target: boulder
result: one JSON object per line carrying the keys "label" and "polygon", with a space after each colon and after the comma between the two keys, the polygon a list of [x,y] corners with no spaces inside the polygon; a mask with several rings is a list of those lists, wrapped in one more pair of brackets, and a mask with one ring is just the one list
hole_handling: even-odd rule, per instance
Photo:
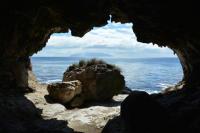
{"label": "boulder", "polygon": [[66,72],[64,74],[63,78],[63,82],[74,80],[78,80],[81,81],[82,85],[82,94],[81,92],[82,97],[86,100],[91,100],[102,101],[110,99],[115,95],[120,93],[125,86],[125,82],[124,77],[121,73],[119,69],[113,65],[108,64],[102,61],[96,60],[86,62],[80,61],[78,65],[74,65],[70,66]]}
{"label": "boulder", "polygon": [[74,97],[72,101],[70,102],[70,106],[73,107],[79,107],[84,104],[84,98],[79,95],[75,97]]}
{"label": "boulder", "polygon": [[59,83],[53,83],[48,85],[47,89],[49,93],[49,96],[54,100],[57,102],[59,102],[65,104],[71,101],[76,95],[80,94],[82,90],[82,86],[80,81],[76,80],[74,81],[65,82]]}
{"label": "boulder", "polygon": [[121,107],[121,117],[123,126],[126,133],[148,133],[146,132],[153,133],[165,133],[170,132],[169,129],[171,129],[175,130],[171,123],[170,122],[170,118],[165,108],[163,107],[155,100],[148,94],[146,92],[134,91],[122,102]]}
{"label": "boulder", "polygon": [[121,92],[121,94],[131,94],[132,92],[133,91],[129,88],[125,86],[125,87]]}

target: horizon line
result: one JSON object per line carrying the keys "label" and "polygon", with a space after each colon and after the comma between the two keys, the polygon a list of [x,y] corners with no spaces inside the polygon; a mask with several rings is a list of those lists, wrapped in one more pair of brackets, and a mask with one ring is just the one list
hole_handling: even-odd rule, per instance
{"label": "horizon line", "polygon": [[[120,58],[118,57],[83,57],[73,56],[75,57],[71,56],[32,56],[29,58]],[[161,57],[123,57],[119,59],[133,59],[148,58],[177,58],[179,57],[168,56],[165,56]]]}

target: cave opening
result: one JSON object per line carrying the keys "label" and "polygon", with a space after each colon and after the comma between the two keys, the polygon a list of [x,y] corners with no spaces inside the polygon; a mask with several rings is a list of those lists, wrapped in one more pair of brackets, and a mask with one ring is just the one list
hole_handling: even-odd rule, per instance
{"label": "cave opening", "polygon": [[[15,4],[9,0],[1,3],[1,20],[0,75],[0,132],[13,132],[17,133],[32,132],[36,133],[41,132],[83,132],[94,133],[99,132],[103,128],[105,133],[122,132],[149,132],[160,133],[185,131],[183,132],[200,133],[200,118],[199,114],[200,110],[200,82],[199,78],[200,72],[200,29],[199,8],[197,2],[193,1],[176,1],[134,0],[96,0],[76,1],[72,0],[52,1],[19,1]],[[92,107],[96,110],[88,110],[88,113],[81,113],[76,109],[72,111],[67,109],[60,104],[49,104],[45,96],[48,94],[47,87],[36,83],[36,87],[32,91],[29,82],[29,72],[32,73],[29,57],[38,51],[45,47],[41,52],[46,52],[55,56],[61,56],[63,47],[56,49],[58,46],[52,48],[56,53],[47,50],[50,44],[51,39],[63,34],[52,35],[46,47],[45,46],[50,34],[55,33],[68,32],[70,28],[72,35],[82,37],[95,26],[100,27],[106,25],[110,14],[112,15],[111,21],[126,23],[134,22],[133,30],[139,42],[148,43],[152,43],[171,48],[177,55],[182,66],[182,71],[178,59],[173,59],[176,65],[168,58],[158,58],[161,60],[150,59],[151,65],[147,60],[135,59],[137,55],[144,55],[151,51],[155,54],[156,45],[148,44],[144,45],[150,49],[144,51],[140,51],[138,42],[133,48],[129,46],[125,49],[127,42],[123,40],[118,47],[117,43],[107,51],[101,47],[108,56],[114,52],[123,68],[127,68],[128,77],[123,69],[122,71],[125,76],[127,84],[131,83],[134,85],[133,89],[140,89],[140,87],[136,87],[137,83],[146,84],[142,88],[148,88],[153,83],[154,87],[160,83],[166,84],[167,79],[173,80],[173,83],[178,82],[183,75],[182,81],[175,87],[174,91],[163,93],[149,95],[145,92],[135,91],[124,100],[122,104],[114,107]],[[33,69],[40,81],[44,83],[48,80],[51,81],[59,79],[58,76],[62,79],[62,74],[67,68],[67,63],[60,72],[57,68],[62,66],[58,59],[45,60],[45,58],[40,58],[38,53],[38,58],[32,57]],[[66,57],[70,56],[73,51],[68,47],[66,51],[64,62],[70,61]],[[129,38],[124,34],[111,41],[118,43],[121,38]],[[126,53],[131,52],[128,57],[131,59],[124,63],[126,58],[120,59]],[[109,122],[106,125],[107,120],[112,118],[116,123]],[[93,53],[97,54],[101,49],[93,49]],[[85,45],[78,45],[79,51],[84,52],[81,47]],[[130,81],[139,81],[135,79],[141,79],[140,82],[129,82]],[[173,77],[180,77],[176,82]],[[117,34],[111,34],[106,38],[111,38],[111,36]],[[120,63],[112,62],[120,67]],[[69,40],[71,35],[64,37]],[[125,51],[116,53],[117,46],[119,51]],[[54,77],[51,79],[44,79],[48,77]],[[134,50],[139,53],[134,55]],[[80,57],[86,58],[84,54]],[[69,46],[69,42],[64,45]],[[119,116],[118,119],[112,117]],[[162,51],[159,55],[163,55]],[[152,56],[148,55],[144,58]],[[116,112],[115,114],[108,112]],[[153,57],[160,57],[156,55]],[[177,70],[180,72],[173,72]],[[146,76],[144,79],[144,72]],[[52,55],[48,55],[47,58]]]}
{"label": "cave opening", "polygon": [[127,23],[123,24],[119,23],[115,23],[108,21],[108,23],[105,27],[95,28],[87,33],[81,38],[72,36],[70,31],[67,33],[55,33],[50,36],[50,38],[43,49],[31,57],[32,67],[33,65],[33,71],[40,83],[49,83],[58,82],[62,81],[63,75],[65,71],[71,64],[76,63],[81,59],[88,60],[94,58],[100,59],[104,60],[109,63],[114,64],[120,68],[125,78],[126,84],[127,87],[133,90],[143,90],[149,93],[156,93],[166,88],[174,85],[181,81],[183,76],[183,72],[179,60],[172,50],[166,47],[159,47],[158,45],[150,43],[148,44],[138,42],[136,37],[132,29],[133,23]]}

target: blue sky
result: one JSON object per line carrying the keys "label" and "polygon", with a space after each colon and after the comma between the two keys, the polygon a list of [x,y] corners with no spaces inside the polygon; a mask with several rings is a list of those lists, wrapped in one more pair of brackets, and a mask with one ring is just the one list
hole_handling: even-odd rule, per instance
{"label": "blue sky", "polygon": [[44,48],[36,54],[33,56],[38,57],[86,57],[119,58],[136,58],[159,57],[175,57],[172,50],[165,48],[166,47],[161,48],[156,45],[154,45],[151,43],[148,44],[137,42],[136,37],[132,30],[132,24],[130,23],[125,24],[108,22],[106,26],[98,28],[95,28],[82,37],[83,38],[77,37],[73,37],[70,32],[68,33],[53,33],[47,43],[46,47]]}

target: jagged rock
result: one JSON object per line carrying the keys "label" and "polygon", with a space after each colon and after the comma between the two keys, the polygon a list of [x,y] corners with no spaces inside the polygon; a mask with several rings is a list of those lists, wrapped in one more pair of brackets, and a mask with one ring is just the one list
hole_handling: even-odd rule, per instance
{"label": "jagged rock", "polygon": [[130,88],[126,87],[122,90],[121,94],[128,94],[132,93],[132,90]]}
{"label": "jagged rock", "polygon": [[51,98],[58,102],[65,104],[72,100],[76,95],[80,94],[82,90],[82,86],[80,81],[76,80],[74,81],[67,82],[57,83],[53,83],[49,85],[48,85],[47,89]]}
{"label": "jagged rock", "polygon": [[88,61],[85,65],[81,66],[81,65],[73,67],[71,65],[68,70],[64,73],[63,80],[64,82],[73,80],[77,80],[81,81],[82,85],[82,94],[81,92],[82,97],[86,100],[93,100],[102,101],[110,99],[115,95],[120,93],[125,86],[124,76],[122,74],[121,76],[120,70],[116,68],[116,67],[101,61],[96,60],[94,61]]}

